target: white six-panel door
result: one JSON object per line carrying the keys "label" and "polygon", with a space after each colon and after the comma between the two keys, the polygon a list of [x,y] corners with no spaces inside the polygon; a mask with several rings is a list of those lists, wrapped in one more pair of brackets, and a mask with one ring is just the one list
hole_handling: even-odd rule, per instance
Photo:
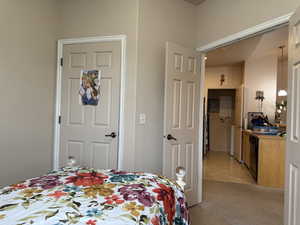
{"label": "white six-panel door", "polygon": [[163,168],[163,172],[165,176],[175,179],[175,172],[177,167],[181,166],[186,168],[187,175],[185,180],[187,184],[185,190],[189,205],[193,205],[198,203],[197,191],[198,183],[198,169],[199,164],[198,160],[199,148],[199,138],[198,134],[199,124],[199,112],[200,108],[199,104],[200,86],[200,74],[198,70],[199,66],[197,60],[197,56],[195,51],[172,43],[167,43],[166,50],[166,63],[165,86],[164,133]]}
{"label": "white six-panel door", "polygon": [[[64,45],[63,50],[62,85],[61,112],[61,129],[59,162],[60,166],[65,166],[69,156],[74,156],[80,165],[85,166],[102,169],[103,168],[117,168],[118,152],[119,109],[120,105],[120,92],[121,50],[121,43],[117,41]],[[91,70],[96,69],[101,71],[100,92],[100,98],[98,106],[85,106],[81,104],[79,99],[80,73],[82,69],[87,70]],[[113,132],[117,133],[115,138],[107,136]]]}
{"label": "white six-panel door", "polygon": [[288,100],[288,128],[287,145],[286,168],[286,179],[285,202],[285,214],[284,225],[300,225],[300,10],[299,8],[290,20],[289,29],[290,34],[289,43],[289,77]]}

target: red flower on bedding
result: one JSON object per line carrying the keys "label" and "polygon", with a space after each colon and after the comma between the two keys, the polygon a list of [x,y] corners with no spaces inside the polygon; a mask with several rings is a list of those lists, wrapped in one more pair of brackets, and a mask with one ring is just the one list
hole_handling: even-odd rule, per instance
{"label": "red flower on bedding", "polygon": [[68,195],[64,192],[60,191],[54,191],[56,192],[46,195],[48,196],[53,197],[57,199],[58,199],[63,196]]}
{"label": "red flower on bedding", "polygon": [[109,205],[116,203],[116,204],[120,204],[124,203],[124,200],[120,199],[120,196],[114,195],[106,197],[105,198],[106,202],[104,203],[109,204],[111,204]]}
{"label": "red flower on bedding", "polygon": [[86,186],[101,185],[104,183],[105,179],[106,179],[109,177],[101,173],[94,172],[90,172],[88,173],[77,173],[76,176],[72,176],[67,178],[67,182],[65,183],[72,183],[77,186]]}
{"label": "red flower on bedding", "polygon": [[98,221],[94,220],[89,220],[85,223],[88,225],[96,225],[96,222]]}
{"label": "red flower on bedding", "polygon": [[23,184],[14,184],[10,186],[11,188],[15,190],[18,189],[18,190],[27,188],[27,185]]}
{"label": "red flower on bedding", "polygon": [[160,225],[160,220],[158,216],[155,216],[155,217],[151,219],[151,223],[154,225]]}
{"label": "red flower on bedding", "polygon": [[168,217],[169,224],[173,224],[173,219],[176,211],[175,206],[176,205],[175,202],[174,190],[170,187],[167,186],[163,184],[158,184],[160,188],[153,189],[153,192],[157,193],[157,200],[163,202],[164,209],[167,214],[167,219]]}

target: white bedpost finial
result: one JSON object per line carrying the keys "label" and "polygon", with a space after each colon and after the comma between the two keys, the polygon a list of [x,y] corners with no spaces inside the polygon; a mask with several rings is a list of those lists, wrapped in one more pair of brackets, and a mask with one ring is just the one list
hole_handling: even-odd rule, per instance
{"label": "white bedpost finial", "polygon": [[184,178],[186,174],[186,171],[184,167],[177,167],[176,171],[177,181],[176,181],[179,186],[184,190],[184,188],[186,184],[184,181]]}
{"label": "white bedpost finial", "polygon": [[68,167],[74,167],[76,163],[76,160],[74,156],[69,156],[68,159],[68,164],[67,162]]}

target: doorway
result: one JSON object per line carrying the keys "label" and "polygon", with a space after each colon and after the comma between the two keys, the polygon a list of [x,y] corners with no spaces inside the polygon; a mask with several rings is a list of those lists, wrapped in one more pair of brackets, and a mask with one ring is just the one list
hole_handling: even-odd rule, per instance
{"label": "doorway", "polygon": [[237,121],[239,118],[236,119],[236,106],[239,92],[234,89],[208,89],[207,100],[208,98],[207,110],[205,111],[207,116],[205,133],[207,134],[206,147],[207,150],[204,161],[204,180],[212,180],[226,182],[254,184],[254,180],[243,165],[239,162],[237,154],[235,152],[235,148],[236,144],[235,139],[238,134],[235,134]]}
{"label": "doorway", "polygon": [[231,130],[234,125],[234,115],[235,101],[235,97],[236,89],[208,89],[207,99],[208,99],[207,109],[206,113],[207,117],[206,125],[207,129],[206,133],[207,133],[208,138],[207,148],[208,152],[213,151],[223,152],[231,155],[235,154],[231,150],[232,143],[231,142],[232,138],[232,134]]}
{"label": "doorway", "polygon": [[[230,207],[230,198],[235,198],[235,192],[239,197],[238,201],[246,204],[242,210],[236,210],[237,214],[227,215],[227,218],[234,219],[242,215],[246,211],[250,212],[251,208],[247,208],[247,204],[260,204],[258,200],[250,197],[253,190],[256,195],[266,196],[265,192],[273,196],[273,200],[264,199],[265,204],[272,203],[277,211],[270,211],[262,206],[261,210],[267,210],[270,216],[263,218],[271,224],[282,224],[283,218],[283,205],[284,185],[278,181],[278,187],[271,185],[264,185],[252,175],[250,165],[245,163],[246,157],[244,155],[251,154],[253,148],[250,143],[244,143],[245,138],[251,125],[248,121],[249,113],[254,112],[260,112],[262,106],[263,108],[264,118],[284,133],[284,129],[283,121],[276,121],[277,106],[278,106],[277,96],[279,92],[277,84],[277,77],[282,75],[282,70],[278,69],[287,54],[288,31],[287,27],[280,27],[280,28],[257,35],[254,37],[223,47],[211,51],[206,54],[205,84],[206,99],[209,99],[209,89],[225,89],[244,90],[244,94],[240,103],[236,97],[234,107],[241,107],[241,121],[234,124],[231,130],[231,140],[230,145],[233,149],[226,147],[226,141],[222,141],[222,145],[218,144],[225,135],[222,126],[219,124],[217,129],[213,127],[214,132],[211,131],[211,115],[205,115],[207,127],[204,131],[204,144],[208,152],[204,160],[204,203],[208,204],[216,200],[215,196],[221,193],[228,195],[222,201],[223,207]],[[278,141],[272,148],[269,141],[266,149],[277,149],[274,146],[279,146],[286,141],[278,137]],[[256,212],[252,212],[251,216],[252,221],[260,221],[263,216]],[[285,159],[279,153],[278,158],[281,158],[281,165],[277,164],[278,168],[284,166]],[[263,155],[255,166],[260,166],[268,164],[263,162]],[[224,110],[217,109],[217,119],[221,122],[219,113]],[[259,169],[263,174],[271,163],[269,158],[269,165],[264,168]],[[247,224],[246,220],[241,219],[238,224]],[[283,57],[281,51],[281,46],[285,46],[284,51]],[[276,170],[276,175],[281,176],[281,172]],[[236,190],[237,186],[245,195]],[[224,152],[220,153],[220,149],[228,149]],[[209,107],[207,106],[206,112],[211,112]],[[239,114],[234,112],[239,111],[234,109],[232,114]],[[208,173],[207,169],[216,170]],[[237,175],[241,176],[240,179],[235,179]],[[220,108],[220,103],[216,103],[217,101],[213,100]],[[271,68],[266,69],[270,64],[272,64]],[[287,81],[287,73],[285,73],[285,78]],[[207,105],[210,105],[209,100],[207,100]],[[216,134],[214,139],[210,138]],[[263,139],[260,143],[265,143]],[[215,146],[224,146],[218,148]],[[278,34],[279,38],[275,38]],[[206,79],[210,76],[210,80]],[[263,96],[259,95],[263,92]],[[224,155],[223,159],[220,155]],[[227,162],[227,169],[225,166]],[[218,134],[219,131],[222,135]]]}

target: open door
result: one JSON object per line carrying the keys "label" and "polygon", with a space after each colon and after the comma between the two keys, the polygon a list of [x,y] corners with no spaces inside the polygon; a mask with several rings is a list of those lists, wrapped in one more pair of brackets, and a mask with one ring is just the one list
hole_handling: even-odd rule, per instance
{"label": "open door", "polygon": [[234,135],[234,156],[240,163],[242,160],[242,129],[243,119],[244,99],[244,87],[243,85],[236,89],[235,104],[235,115],[234,122],[235,120],[234,128],[235,126]]}
{"label": "open door", "polygon": [[298,9],[290,20],[289,27],[290,36],[289,41],[289,54],[288,65],[289,69],[288,100],[288,133],[286,141],[287,141],[286,169],[285,210],[284,225],[300,225],[300,9]]}
{"label": "open door", "polygon": [[200,167],[198,159],[199,153],[199,132],[200,90],[200,75],[199,71],[200,65],[196,51],[171,43],[167,43],[166,50],[165,92],[164,113],[164,131],[163,168],[163,174],[168,177],[175,179],[176,168],[179,166],[186,168],[186,176],[185,180],[187,185],[185,190],[189,206],[194,205],[198,203],[198,183],[203,181],[199,180],[198,173]]}

